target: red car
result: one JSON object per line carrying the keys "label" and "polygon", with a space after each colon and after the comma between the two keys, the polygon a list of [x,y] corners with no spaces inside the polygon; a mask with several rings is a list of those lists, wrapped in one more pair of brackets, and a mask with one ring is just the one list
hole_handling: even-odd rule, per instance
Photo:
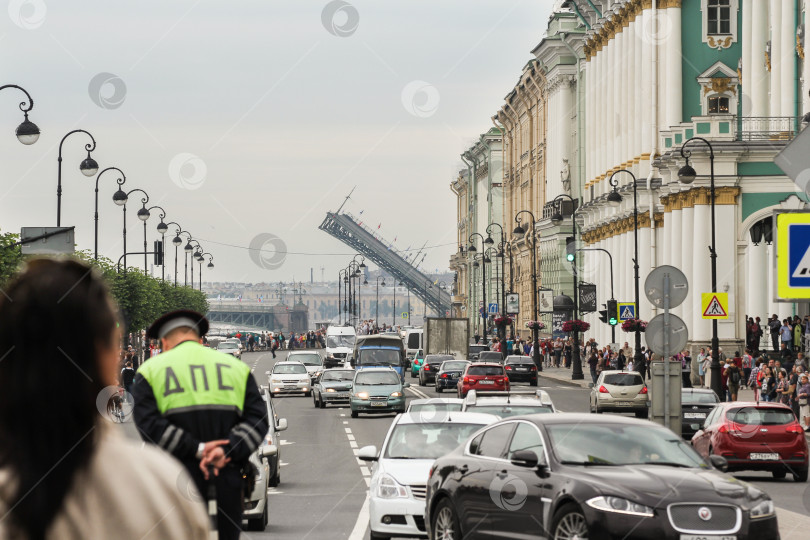
{"label": "red car", "polygon": [[457,386],[458,396],[464,398],[470,390],[509,390],[510,384],[503,365],[496,363],[475,362],[468,365],[460,378]]}
{"label": "red car", "polygon": [[724,457],[728,462],[728,471],[751,470],[771,471],[775,478],[783,478],[789,473],[800,483],[808,480],[808,446],[804,432],[790,408],[782,404],[765,402],[727,402],[719,404],[708,416],[691,441],[692,446],[703,456],[716,455]]}

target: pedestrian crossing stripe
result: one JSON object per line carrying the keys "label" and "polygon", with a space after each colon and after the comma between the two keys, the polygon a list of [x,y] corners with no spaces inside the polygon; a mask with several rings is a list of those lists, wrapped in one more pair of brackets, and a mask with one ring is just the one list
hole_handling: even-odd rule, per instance
{"label": "pedestrian crossing stripe", "polygon": [[728,293],[702,293],[702,318],[707,319],[728,319]]}

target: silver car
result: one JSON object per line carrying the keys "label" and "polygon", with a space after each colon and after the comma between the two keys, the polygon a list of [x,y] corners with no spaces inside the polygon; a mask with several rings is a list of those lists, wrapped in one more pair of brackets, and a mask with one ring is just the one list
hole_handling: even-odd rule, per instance
{"label": "silver car", "polygon": [[241,358],[241,350],[240,345],[232,341],[222,341],[217,346],[217,350],[224,353],[232,355],[237,358]]}
{"label": "silver car", "polygon": [[632,372],[613,370],[607,370],[600,374],[590,393],[590,412],[594,413],[611,412],[633,412],[638,418],[646,418],[648,414],[649,393],[643,378],[638,372]]}
{"label": "silver car", "polygon": [[269,391],[273,395],[288,393],[302,393],[307,397],[311,397],[311,380],[308,372],[305,366],[299,362],[293,362],[283,361],[275,364],[272,371],[267,371]]}
{"label": "silver car", "polygon": [[321,375],[324,370],[323,360],[320,354],[316,352],[303,350],[304,351],[291,351],[288,355],[286,361],[293,361],[302,363],[306,368],[311,380],[314,384],[315,380]]}

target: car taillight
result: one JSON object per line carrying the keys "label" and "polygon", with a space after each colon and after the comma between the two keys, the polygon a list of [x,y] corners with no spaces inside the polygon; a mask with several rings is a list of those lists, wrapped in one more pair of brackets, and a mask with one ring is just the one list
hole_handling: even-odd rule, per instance
{"label": "car taillight", "polygon": [[504,378],[502,377],[496,377],[495,379],[496,383],[498,383],[503,384],[504,380]]}
{"label": "car taillight", "polygon": [[609,392],[606,388],[607,387],[603,386],[604,385],[600,386],[599,391],[601,393],[609,393]]}
{"label": "car taillight", "polygon": [[464,383],[469,384],[473,382],[472,378],[468,377],[465,376],[463,380]]}
{"label": "car taillight", "polygon": [[648,388],[645,386],[641,389],[640,394],[647,394],[648,392]]}
{"label": "car taillight", "polygon": [[448,376],[445,372],[445,374],[443,374],[442,373],[441,378],[448,378]]}
{"label": "car taillight", "polygon": [[799,434],[804,435],[804,431],[797,423],[786,428],[786,432],[788,433]]}
{"label": "car taillight", "polygon": [[510,366],[506,366],[504,369],[508,371],[513,369],[512,368],[511,366]]}
{"label": "car taillight", "polygon": [[430,371],[430,366],[429,364],[425,364],[424,366],[424,370],[426,371]]}
{"label": "car taillight", "polygon": [[537,367],[533,365],[530,367],[530,371],[537,371]]}

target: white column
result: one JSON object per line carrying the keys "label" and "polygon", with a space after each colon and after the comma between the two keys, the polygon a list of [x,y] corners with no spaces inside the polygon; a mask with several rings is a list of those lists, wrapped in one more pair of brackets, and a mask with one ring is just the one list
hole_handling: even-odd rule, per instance
{"label": "white column", "polygon": [[[683,220],[682,209],[673,209],[671,212],[671,232],[669,237],[670,242],[665,249],[670,255],[670,264],[682,270],[683,271],[686,265],[685,261],[681,260],[681,256],[683,239]],[[683,303],[672,310],[679,317],[684,318]]]}
{"label": "white column", "polygon": [[781,40],[779,61],[780,65],[781,89],[780,95],[781,101],[780,116],[789,117],[796,115],[794,108],[795,88],[794,82],[795,78],[795,20],[793,7],[794,1],[786,3],[782,9],[782,21],[778,31],[774,33],[774,39]]}
{"label": "white column", "polygon": [[617,166],[622,163],[627,159],[626,154],[627,132],[626,126],[630,120],[627,113],[627,75],[628,61],[626,55],[626,45],[627,37],[626,32],[622,31],[616,35],[614,42],[617,52],[617,61],[615,65],[618,69],[615,81],[616,102],[614,106],[614,113],[617,123],[618,144],[616,153],[614,157],[614,162]]}
{"label": "white column", "polygon": [[[768,307],[767,314],[769,318],[771,314],[776,314],[780,316],[780,320],[785,317],[788,312],[786,311],[787,304],[773,301],[775,293],[774,288],[774,268],[772,263],[773,259],[774,244],[771,244],[766,246],[766,255],[768,263],[766,266],[767,270],[767,299]],[[769,341],[770,337],[766,330],[763,338],[767,337]],[[770,341],[768,343],[770,349]],[[766,320],[764,317],[762,321]]]}
{"label": "white column", "polygon": [[651,227],[640,227],[638,231],[639,260],[639,298],[639,311],[641,320],[649,321],[652,317],[652,309],[644,291],[644,283],[651,270],[650,261]]}
{"label": "white column", "polygon": [[633,142],[633,157],[639,156],[643,152],[642,147],[642,135],[645,116],[643,106],[645,93],[643,88],[644,80],[643,74],[645,65],[642,59],[644,47],[636,30],[640,18],[637,18],[630,26],[634,44],[634,59],[631,68],[633,76],[634,131]]}
{"label": "white column", "polygon": [[667,19],[672,30],[660,51],[667,56],[666,67],[666,77],[667,101],[666,106],[667,116],[666,123],[662,126],[666,128],[679,124],[682,120],[682,64],[681,25],[681,7],[665,9]]}
{"label": "white column", "polygon": [[606,154],[605,165],[604,169],[613,168],[615,160],[615,152],[617,139],[615,126],[616,110],[614,103],[615,95],[616,74],[618,66],[616,65],[615,40],[611,40],[602,51],[607,53],[605,67],[607,69],[605,107],[607,120],[606,125],[607,133],[605,138]]}
{"label": "white column", "polygon": [[[689,292],[695,298],[700,298],[700,293],[711,291],[711,282],[710,261],[708,248],[711,236],[710,205],[694,205],[694,237],[692,241],[693,280],[689,284]],[[699,310],[693,310],[692,323],[689,327],[690,341],[709,341],[711,337],[711,322],[703,319]]]}
{"label": "white column", "polygon": [[[689,207],[685,207],[681,210],[682,218],[682,236],[680,257],[681,263],[680,268],[684,273],[690,285],[693,281],[692,239],[694,238],[694,206]],[[695,296],[690,293],[682,305],[682,318],[688,325],[695,309],[700,309],[694,307],[694,303]]]}
{"label": "white column", "polygon": [[751,33],[751,58],[750,73],[743,73],[744,81],[748,81],[748,86],[751,99],[751,111],[750,116],[760,117],[768,115],[768,99],[767,94],[768,88],[767,73],[764,60],[764,53],[768,36],[768,4],[762,0],[752,2],[751,19],[752,28]]}
{"label": "white column", "polygon": [[[653,150],[651,146],[652,142],[652,122],[654,111],[651,110],[652,106],[652,83],[653,79],[652,64],[652,47],[645,41],[640,45],[641,53],[641,81],[639,85],[641,92],[641,105],[643,113],[641,123],[641,153],[651,153]],[[643,34],[644,30],[650,22],[650,10],[644,10],[637,19],[637,34]]]}
{"label": "white column", "polygon": [[[668,62],[669,57],[666,52],[666,42],[656,43],[651,46],[657,48],[658,54],[658,105],[657,114],[659,130],[668,128],[667,117],[668,98],[669,92],[668,87],[669,83],[670,69]],[[663,35],[666,31],[664,19],[665,15],[664,10],[658,9],[658,20],[650,23],[658,26],[658,33]]]}
{"label": "white column", "polygon": [[672,245],[672,239],[671,239],[673,228],[672,219],[672,211],[668,212],[664,212],[663,235],[663,242],[659,244],[659,248],[661,255],[661,265],[671,265],[673,260],[671,247]]}
{"label": "white column", "polygon": [[767,252],[764,242],[757,245],[749,242],[746,253],[746,261],[747,275],[745,281],[745,286],[747,297],[746,307],[745,312],[752,317],[760,316],[764,321],[769,314],[768,309],[767,294],[768,290],[766,283],[768,273]]}
{"label": "white column", "polygon": [[752,74],[752,0],[742,0],[742,31],[741,35],[742,47],[742,55],[741,59],[742,63],[742,117],[750,116],[751,100],[750,90],[751,92],[750,78]]}
{"label": "white column", "polygon": [[771,65],[769,97],[769,112],[768,116],[780,116],[782,87],[781,84],[782,52],[781,41],[779,36],[782,31],[788,31],[779,27],[782,19],[782,8],[785,0],[771,0],[769,16],[771,45]]}
{"label": "white column", "polygon": [[[592,83],[594,79],[593,74],[593,58],[585,64],[583,94],[585,115],[584,121],[580,123],[581,128],[585,130],[584,135],[584,148],[577,150],[584,153],[582,162],[585,164],[583,174],[585,182],[589,182],[593,177],[592,170],[592,154],[593,148],[591,140],[593,130],[592,105],[591,93]],[[583,78],[581,75],[579,84],[583,84]]]}

